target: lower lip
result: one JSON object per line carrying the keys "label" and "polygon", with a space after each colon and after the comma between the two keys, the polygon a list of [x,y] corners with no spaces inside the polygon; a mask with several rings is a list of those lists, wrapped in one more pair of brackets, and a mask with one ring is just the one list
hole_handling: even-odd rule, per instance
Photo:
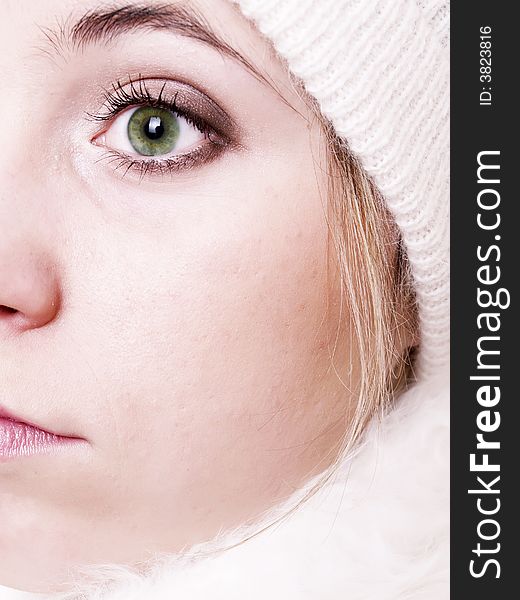
{"label": "lower lip", "polygon": [[0,462],[20,457],[47,453],[57,449],[58,447],[80,441],[74,438],[69,438],[56,435],[26,424],[0,417]]}

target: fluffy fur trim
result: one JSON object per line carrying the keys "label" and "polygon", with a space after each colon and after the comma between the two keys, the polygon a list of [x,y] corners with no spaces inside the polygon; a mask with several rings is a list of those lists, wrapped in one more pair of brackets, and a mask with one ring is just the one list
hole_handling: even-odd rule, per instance
{"label": "fluffy fur trim", "polygon": [[[244,538],[243,530],[197,550],[188,558],[164,558],[146,575],[140,575],[121,567],[110,566],[90,572],[92,584],[66,597],[93,600],[263,600],[267,599],[300,600],[441,600],[449,598],[448,579],[449,545],[449,431],[448,389],[442,381],[429,381],[416,385],[403,395],[397,407],[379,424],[373,424],[367,432],[363,446],[354,458],[344,462],[334,477],[316,494],[286,519],[236,547],[223,552],[211,552],[223,544],[233,544]],[[0,600],[41,600],[47,596],[19,593],[0,588]],[[279,511],[283,512],[302,496],[303,490]]]}

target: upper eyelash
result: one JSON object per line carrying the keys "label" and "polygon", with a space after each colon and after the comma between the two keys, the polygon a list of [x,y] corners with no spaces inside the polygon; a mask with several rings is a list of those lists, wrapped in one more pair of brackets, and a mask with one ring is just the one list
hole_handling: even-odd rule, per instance
{"label": "upper eyelash", "polygon": [[164,91],[167,84],[164,83],[158,95],[151,94],[146,85],[145,81],[140,77],[136,80],[129,79],[125,85],[120,80],[113,84],[111,90],[104,90],[104,105],[107,112],[98,114],[88,113],[89,118],[93,120],[102,122],[109,121],[129,107],[134,106],[145,105],[168,110],[183,118],[189,123],[195,127],[202,133],[212,133],[213,129],[209,124],[195,114],[178,106],[177,101],[178,92],[170,98],[164,97]]}
{"label": "upper eyelash", "polygon": [[[227,146],[233,146],[232,142],[223,138],[221,134],[204,119],[191,111],[177,105],[178,92],[169,98],[165,97],[166,81],[162,86],[158,94],[152,94],[148,89],[144,80],[139,76],[135,81],[130,78],[124,84],[118,81],[109,89],[104,89],[104,112],[99,114],[87,113],[88,118],[95,121],[106,122],[110,121],[130,107],[145,105],[168,110],[185,120],[204,134],[211,143],[212,151],[206,153],[206,160],[211,156],[216,156]],[[162,159],[139,159],[115,150],[109,150],[98,160],[106,160],[114,165],[114,170],[121,170],[124,178],[130,171],[136,172],[140,181],[148,175],[157,174],[162,176],[180,170],[189,170],[196,165],[197,157],[201,155],[200,149],[193,152]]]}

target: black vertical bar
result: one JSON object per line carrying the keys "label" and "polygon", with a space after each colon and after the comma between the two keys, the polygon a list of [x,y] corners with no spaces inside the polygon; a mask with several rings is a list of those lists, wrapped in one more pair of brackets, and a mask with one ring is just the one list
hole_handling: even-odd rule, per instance
{"label": "black vertical bar", "polygon": [[[518,6],[515,2],[477,0],[465,2],[459,0],[451,3],[451,105],[452,309],[452,385],[451,558],[452,598],[493,599],[520,597],[515,580],[520,572],[519,547],[517,543],[519,494],[520,431],[519,426],[520,376],[517,279],[520,273],[520,210],[520,191],[515,184],[520,170],[517,138],[520,134],[517,103],[520,25],[512,13]],[[479,153],[481,162],[500,168],[481,170],[481,183],[478,179]],[[497,470],[484,471],[486,459]],[[501,352],[481,354],[479,367],[479,339],[481,350]],[[478,288],[490,293],[481,293],[479,305]],[[471,470],[472,453],[476,470]],[[497,305],[484,307],[490,300]],[[481,448],[476,434],[481,434]],[[488,384],[491,395],[485,396]]]}

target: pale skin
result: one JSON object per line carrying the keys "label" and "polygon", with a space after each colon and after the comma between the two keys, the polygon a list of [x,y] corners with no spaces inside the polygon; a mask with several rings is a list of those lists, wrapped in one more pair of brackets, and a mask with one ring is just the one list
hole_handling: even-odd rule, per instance
{"label": "pale skin", "polygon": [[[75,448],[0,462],[0,584],[33,591],[59,590],[69,568],[83,564],[112,563],[136,564],[158,552],[177,552],[258,517],[333,462],[341,444],[355,400],[344,385],[356,388],[356,351],[341,340],[350,338],[347,325],[338,333],[338,294],[328,257],[326,142],[317,119],[290,81],[286,69],[251,25],[225,0],[192,1],[216,34],[273,83],[269,85],[239,61],[206,43],[172,31],[136,28],[105,43],[100,41],[73,48],[47,41],[42,30],[66,21],[70,26],[98,4],[83,0],[2,1],[0,72],[4,83],[2,95],[0,223],[0,406],[44,428],[83,440]],[[104,91],[130,77],[147,79],[152,93],[180,81],[205,94],[232,119],[234,140],[209,162],[191,164],[172,173],[143,173],[107,159],[107,150],[129,151],[122,120],[132,106],[101,122],[86,115],[106,112]],[[185,121],[186,150],[214,143]],[[342,353],[335,369],[331,368],[331,347]],[[132,160],[150,159],[133,152]]]}

